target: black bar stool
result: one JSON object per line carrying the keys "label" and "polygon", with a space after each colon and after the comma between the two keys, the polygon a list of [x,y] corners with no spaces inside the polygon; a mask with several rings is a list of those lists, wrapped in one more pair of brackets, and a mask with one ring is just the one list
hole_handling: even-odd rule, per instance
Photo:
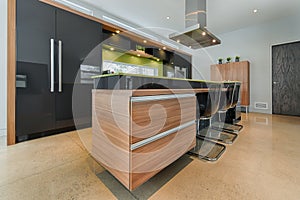
{"label": "black bar stool", "polygon": [[222,84],[218,83],[208,83],[208,92],[198,93],[196,94],[198,103],[197,110],[197,122],[196,147],[189,152],[194,155],[195,155],[199,158],[209,161],[216,161],[224,152],[226,148],[224,145],[214,142],[205,137],[202,137],[199,133],[201,130],[201,125],[203,121],[209,121],[209,128],[211,123],[210,120],[213,115],[217,113],[219,107],[220,99]]}
{"label": "black bar stool", "polygon": [[235,82],[224,82],[223,85],[220,96],[220,101],[218,109],[218,121],[213,123],[212,126],[209,127],[200,131],[199,132],[199,137],[205,138],[220,142],[227,144],[232,144],[235,140],[237,138],[237,134],[231,133],[228,132],[223,130],[224,123],[225,119],[226,118],[222,119],[221,114],[226,114],[227,110],[231,107],[233,99],[233,97],[235,86]]}
{"label": "black bar stool", "polygon": [[[240,87],[240,83],[236,82],[232,93],[232,99],[230,104],[226,107],[226,111],[224,108],[224,111],[219,111],[219,123],[214,123],[212,127],[217,130],[222,131],[233,134],[237,134],[242,130],[243,126],[238,124],[234,124],[222,123],[220,125],[220,121],[223,122],[225,122],[226,112],[227,110],[232,109],[236,107],[239,99]],[[222,113],[224,117],[221,120],[221,117]]]}

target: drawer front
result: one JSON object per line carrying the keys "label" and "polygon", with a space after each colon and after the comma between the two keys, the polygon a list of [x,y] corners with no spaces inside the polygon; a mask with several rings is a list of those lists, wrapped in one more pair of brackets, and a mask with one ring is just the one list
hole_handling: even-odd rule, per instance
{"label": "drawer front", "polygon": [[[146,99],[143,101],[136,101],[132,100],[131,107],[131,145],[145,139],[179,126],[185,123],[192,121],[196,119],[196,101],[195,96],[190,94],[186,97],[184,96],[176,98],[165,99],[159,100],[159,97],[155,96],[157,99],[152,100]],[[164,97],[169,95],[160,95]],[[172,95],[168,96],[172,98]]]}
{"label": "drawer front", "polygon": [[131,152],[131,173],[130,178],[131,188],[137,187],[160,171],[172,163],[188,151],[195,146],[196,134],[196,127],[195,123],[173,133],[153,142],[140,147],[136,149]]}

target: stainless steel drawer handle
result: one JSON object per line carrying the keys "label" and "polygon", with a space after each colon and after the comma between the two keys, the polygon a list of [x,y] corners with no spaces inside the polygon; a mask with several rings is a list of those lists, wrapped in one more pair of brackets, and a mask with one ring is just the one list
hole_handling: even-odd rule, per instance
{"label": "stainless steel drawer handle", "polygon": [[164,100],[175,99],[184,98],[195,97],[195,94],[173,94],[171,95],[163,95],[149,96],[133,97],[131,97],[131,102],[140,102],[151,101]]}
{"label": "stainless steel drawer handle", "polygon": [[148,144],[156,141],[167,136],[185,128],[186,128],[192,125],[195,125],[195,121],[193,119],[193,121],[185,123],[185,124],[179,126],[168,130],[162,133],[158,134],[154,136],[138,142],[131,145],[130,149],[133,151],[134,150],[144,146]]}

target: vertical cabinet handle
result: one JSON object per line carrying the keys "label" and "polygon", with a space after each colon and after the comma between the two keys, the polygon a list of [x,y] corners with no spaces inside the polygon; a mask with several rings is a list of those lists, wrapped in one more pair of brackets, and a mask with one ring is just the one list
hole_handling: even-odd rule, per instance
{"label": "vertical cabinet handle", "polygon": [[55,63],[54,56],[54,39],[50,39],[51,57],[50,55],[50,92],[53,93],[54,91],[54,61]]}
{"label": "vertical cabinet handle", "polygon": [[59,57],[58,61],[59,79],[59,86],[58,91],[61,92],[62,92],[62,42],[63,41],[59,40],[59,53],[58,57]]}

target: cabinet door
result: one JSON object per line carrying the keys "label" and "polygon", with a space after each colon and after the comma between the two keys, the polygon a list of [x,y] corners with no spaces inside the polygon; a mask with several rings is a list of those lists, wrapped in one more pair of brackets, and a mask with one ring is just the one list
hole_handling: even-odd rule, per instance
{"label": "cabinet door", "polygon": [[37,0],[17,0],[17,61],[36,63],[45,64],[49,66],[50,62],[50,39],[55,37],[55,9],[50,6],[40,2]]}
{"label": "cabinet door", "polygon": [[40,2],[37,0],[17,0],[17,61],[16,104],[16,135],[20,136],[43,132],[54,129],[54,96],[50,91],[50,39],[55,37],[55,9],[52,7]]}
{"label": "cabinet door", "polygon": [[[79,112],[73,117],[77,118],[79,123],[90,125],[91,123],[91,90],[93,86],[92,84],[80,84],[80,66],[83,64],[93,66],[93,68],[100,68],[102,60],[101,57],[102,52],[98,45],[99,45],[102,39],[102,32],[100,24],[77,15],[58,9],[57,10],[57,31],[57,42],[62,41],[62,91],[56,93],[55,97],[56,121],[57,128],[62,128],[74,126],[72,109],[72,103],[76,106],[75,110]],[[58,71],[60,70],[56,70],[56,83],[59,84]],[[77,95],[73,95],[74,91]],[[76,96],[76,98],[72,97]]]}

